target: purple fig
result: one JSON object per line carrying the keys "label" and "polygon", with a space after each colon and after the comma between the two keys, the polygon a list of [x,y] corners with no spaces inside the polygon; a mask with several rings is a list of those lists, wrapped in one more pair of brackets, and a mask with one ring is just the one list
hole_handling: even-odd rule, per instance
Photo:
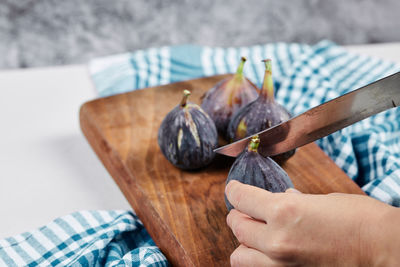
{"label": "purple fig", "polygon": [[[263,130],[281,123],[290,119],[291,115],[285,108],[275,101],[274,96],[274,89],[271,68],[271,60],[270,59],[262,61],[265,62],[265,74],[261,92],[257,99],[241,108],[232,118],[229,124],[227,132],[227,138],[232,142],[257,133]],[[273,157],[277,162],[282,163],[292,156],[296,150],[293,150]]]}
{"label": "purple fig", "polygon": [[189,170],[197,169],[206,166],[211,162],[215,155],[213,151],[217,146],[218,142],[218,134],[214,123],[207,113],[206,113],[197,105],[187,101],[190,92],[184,89],[181,103],[168,113],[162,122],[158,132],[158,143],[161,150],[165,157],[175,166],[182,169]]}
{"label": "purple fig", "polygon": [[[259,187],[267,190],[271,192],[283,192],[289,188],[294,187],[292,182],[287,174],[275,161],[268,157],[266,158],[260,155],[257,151],[260,141],[259,137],[256,135],[251,140],[248,146],[237,158],[230,169],[226,183],[232,180],[237,180],[243,183]],[[225,202],[228,210],[230,211],[233,207],[227,199],[225,194]]]}
{"label": "purple fig", "polygon": [[201,106],[205,112],[207,112],[214,121],[218,131],[222,137],[225,137],[227,128],[232,115],[239,109],[248,103],[256,99],[259,93],[259,92],[256,86],[244,76],[243,69],[246,58],[242,56],[241,61],[236,73],[233,77],[227,78],[221,81],[208,91],[203,98]]}

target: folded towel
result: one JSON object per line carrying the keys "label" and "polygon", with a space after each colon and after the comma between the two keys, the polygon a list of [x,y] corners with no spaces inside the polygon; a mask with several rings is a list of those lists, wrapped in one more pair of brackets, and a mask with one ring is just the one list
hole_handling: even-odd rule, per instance
{"label": "folded towel", "polygon": [[159,267],[168,265],[166,258],[155,245],[140,221],[135,215],[127,211],[80,211],[57,219],[45,226],[33,231],[24,233],[8,238],[0,240],[0,266],[155,266]]}
{"label": "folded towel", "polygon": [[[281,43],[235,48],[223,48],[192,46],[179,46],[156,48],[93,60],[89,65],[89,69],[100,97],[198,77],[235,72],[241,56],[248,57],[244,70],[245,75],[256,84],[261,85],[265,67],[260,60],[271,57],[276,91],[276,100],[285,106],[292,114],[297,115],[315,106],[400,70],[400,65],[372,57],[351,53],[329,41],[323,41],[314,46]],[[318,145],[369,195],[394,206],[400,206],[400,109],[395,108],[362,121],[317,141]]]}
{"label": "folded towel", "polygon": [[[276,99],[295,115],[302,113],[312,107],[400,70],[400,65],[371,57],[353,54],[328,41],[323,41],[314,46],[281,43],[239,48],[218,48],[194,46],[180,46],[156,48],[93,60],[89,64],[89,70],[100,96],[105,96],[198,77],[235,72],[240,56],[246,56],[248,60],[245,67],[245,75],[255,83],[261,85],[264,69],[261,59],[272,58],[273,74],[276,91]],[[130,212],[116,211],[82,211],[57,219],[53,222],[37,230],[0,240],[0,265],[13,266],[63,266],[67,265],[80,266],[114,265],[129,266],[167,266],[168,262],[153,242],[137,217]],[[368,195],[395,206],[400,206],[400,109],[395,108],[362,121],[317,141],[318,144]]]}

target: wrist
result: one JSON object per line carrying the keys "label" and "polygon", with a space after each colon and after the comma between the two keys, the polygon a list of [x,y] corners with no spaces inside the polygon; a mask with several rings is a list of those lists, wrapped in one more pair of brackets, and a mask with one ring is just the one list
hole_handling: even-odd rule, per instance
{"label": "wrist", "polygon": [[375,231],[371,229],[376,234],[371,236],[375,240],[371,240],[372,244],[374,244],[373,258],[371,262],[373,266],[383,266],[387,267],[394,266],[400,266],[400,227],[400,209],[393,207],[389,206],[382,214],[378,219]]}

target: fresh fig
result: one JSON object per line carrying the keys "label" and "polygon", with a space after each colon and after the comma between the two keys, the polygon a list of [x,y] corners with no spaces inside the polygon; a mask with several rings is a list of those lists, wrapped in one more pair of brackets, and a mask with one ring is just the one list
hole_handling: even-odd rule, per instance
{"label": "fresh fig", "polygon": [[[260,155],[257,151],[260,141],[259,137],[256,135],[251,140],[248,146],[237,158],[230,169],[226,183],[232,180],[237,180],[243,183],[248,184],[262,188],[272,192],[283,192],[289,188],[294,187],[288,175],[275,161],[268,157],[266,158]],[[230,211],[233,207],[227,199],[225,194],[225,202],[228,210]]]}
{"label": "fresh fig", "polygon": [[168,113],[162,122],[158,132],[158,143],[161,150],[165,157],[175,166],[182,169],[189,170],[197,169],[206,166],[211,162],[215,155],[213,149],[217,147],[218,136],[216,128],[214,123],[207,113],[206,113],[197,105],[187,101],[190,92],[184,89],[181,103]]}
{"label": "fresh fig", "polygon": [[204,111],[208,113],[215,123],[218,133],[225,138],[228,125],[232,115],[240,108],[257,98],[259,92],[256,86],[244,76],[243,69],[246,59],[245,57],[241,57],[241,61],[236,73],[233,77],[227,78],[221,81],[208,91],[203,98],[201,106]]}
{"label": "fresh fig", "polygon": [[[276,125],[289,119],[291,115],[285,108],[275,101],[274,96],[274,89],[271,68],[271,60],[268,59],[263,61],[265,64],[265,74],[261,92],[257,99],[241,108],[232,118],[228,126],[227,135],[228,140],[232,142],[257,133],[258,132]],[[292,150],[273,157],[277,162],[282,163],[292,156],[296,150]]]}

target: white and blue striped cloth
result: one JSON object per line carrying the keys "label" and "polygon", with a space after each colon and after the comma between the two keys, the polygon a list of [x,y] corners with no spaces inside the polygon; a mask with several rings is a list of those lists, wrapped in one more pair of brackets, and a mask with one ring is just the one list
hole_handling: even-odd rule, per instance
{"label": "white and blue striped cloth", "polygon": [[151,266],[158,267],[169,266],[165,257],[154,243],[138,218],[130,212],[126,211],[80,211],[57,219],[47,225],[36,230],[0,240],[0,266],[108,266]]}
{"label": "white and blue striped cloth", "polygon": [[[260,60],[267,58],[272,58],[277,101],[284,105],[292,114],[297,115],[315,106],[388,75],[400,70],[400,65],[371,57],[353,54],[328,41],[323,41],[314,46],[280,43],[237,48],[223,48],[192,46],[180,46],[156,48],[93,60],[89,65],[89,69],[100,97],[173,82],[211,75],[235,72],[241,56],[246,56],[248,60],[245,66],[245,75],[255,83],[260,85],[264,74],[264,66]],[[85,211],[75,213],[59,219],[37,230],[9,238],[0,240],[0,266],[63,266],[67,265],[78,266],[167,266],[168,262],[146,232],[138,218],[133,213],[117,211]],[[395,206],[400,206],[400,108],[394,108],[353,125],[317,141],[318,145],[370,196]]]}
{"label": "white and blue striped cloth", "polygon": [[[265,67],[260,60],[268,58],[272,59],[277,101],[284,105],[292,114],[297,115],[315,106],[400,70],[400,65],[379,59],[351,53],[329,41],[323,41],[314,46],[279,43],[236,48],[225,48],[190,46],[180,46],[156,48],[94,60],[88,66],[99,95],[104,96],[198,77],[235,72],[241,56],[248,57],[244,70],[246,76],[256,84],[261,85]],[[400,206],[400,109],[395,108],[362,121],[318,141],[318,145],[369,195],[392,205]]]}

